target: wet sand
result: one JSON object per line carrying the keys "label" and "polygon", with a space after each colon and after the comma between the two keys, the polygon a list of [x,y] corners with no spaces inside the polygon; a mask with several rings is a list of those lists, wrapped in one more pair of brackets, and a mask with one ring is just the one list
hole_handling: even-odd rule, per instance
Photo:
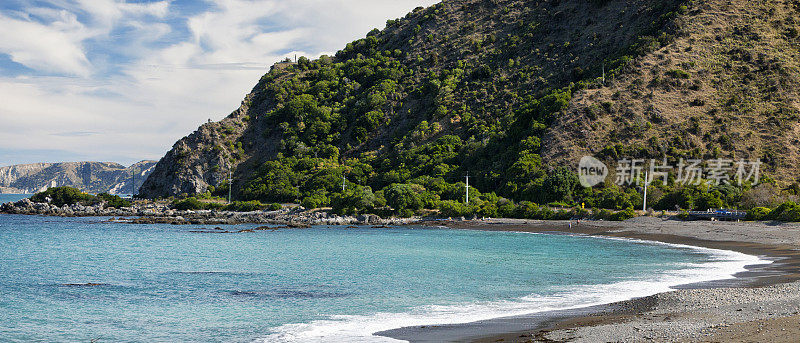
{"label": "wet sand", "polygon": [[630,238],[735,251],[772,260],[772,264],[749,267],[747,272],[736,275],[736,279],[680,286],[674,291],[593,308],[508,318],[451,326],[437,326],[404,328],[387,332],[386,336],[417,342],[455,341],[492,342],[783,342],[800,342],[800,236],[800,224],[709,222],[687,222],[649,217],[642,217],[623,222],[585,222],[545,221],[503,219],[460,222],[441,221],[425,223],[461,229],[532,232],[556,232]]}

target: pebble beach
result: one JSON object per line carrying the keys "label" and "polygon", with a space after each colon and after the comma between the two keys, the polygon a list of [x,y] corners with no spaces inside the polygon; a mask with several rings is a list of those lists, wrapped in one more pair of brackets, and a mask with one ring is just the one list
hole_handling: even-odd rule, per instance
{"label": "pebble beach", "polygon": [[641,239],[737,251],[775,261],[767,266],[753,266],[752,271],[738,275],[736,280],[698,285],[688,285],[674,291],[612,304],[589,314],[566,318],[536,329],[475,338],[475,342],[766,342],[797,342],[800,338],[800,283],[799,278],[800,224],[714,222],[688,222],[649,217],[640,217],[622,223],[602,222],[584,222],[580,224],[565,222],[547,222],[516,220],[489,220],[480,222],[451,224],[450,226],[461,228],[536,232],[551,231]]}

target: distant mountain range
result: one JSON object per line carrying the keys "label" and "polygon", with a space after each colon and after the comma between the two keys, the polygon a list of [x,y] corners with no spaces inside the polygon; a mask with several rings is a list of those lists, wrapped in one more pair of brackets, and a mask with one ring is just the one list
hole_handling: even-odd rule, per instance
{"label": "distant mountain range", "polygon": [[150,174],[155,166],[156,161],[142,161],[126,167],[117,163],[105,162],[75,162],[26,164],[0,167],[0,193],[32,194],[53,187],[68,186],[77,188],[87,192],[94,193],[129,194],[133,188],[133,173],[137,174],[135,178],[137,190]]}

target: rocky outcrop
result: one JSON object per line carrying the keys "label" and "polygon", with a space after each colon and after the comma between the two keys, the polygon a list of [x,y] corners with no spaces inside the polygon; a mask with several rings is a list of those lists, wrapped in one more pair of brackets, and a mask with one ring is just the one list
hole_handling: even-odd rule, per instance
{"label": "rocky outcrop", "polygon": [[133,173],[136,172],[136,186],[141,185],[150,174],[155,166],[155,161],[142,161],[128,167],[115,163],[105,162],[83,162],[43,163],[16,165],[5,167],[0,167],[0,193],[7,193],[30,194],[42,191],[52,187],[69,186],[93,193],[102,193],[123,194],[130,193],[133,188]]}
{"label": "rocky outcrop", "polygon": [[207,123],[200,127],[197,131],[175,143],[173,147],[154,167],[152,173],[142,185],[140,191],[142,196],[148,198],[168,197],[173,195],[202,193],[208,190],[210,186],[218,186],[228,178],[228,174],[233,168],[232,158],[230,150],[222,141],[221,132],[229,132],[229,136],[238,135],[243,126],[233,116],[217,123]]}
{"label": "rocky outcrop", "polygon": [[234,212],[226,211],[180,211],[172,209],[165,203],[146,202],[137,204],[126,208],[106,208],[104,202],[89,206],[78,204],[59,206],[48,203],[36,203],[29,199],[24,199],[13,203],[5,203],[0,205],[0,213],[10,214],[55,216],[64,217],[135,217],[130,219],[120,219],[116,221],[138,224],[153,224],[158,223],[178,225],[223,225],[246,224],[251,223],[285,225],[296,228],[309,227],[313,225],[404,225],[416,222],[419,218],[391,218],[385,219],[375,215],[365,214],[353,216],[341,216],[323,211],[309,211],[301,207],[287,208],[275,211]]}

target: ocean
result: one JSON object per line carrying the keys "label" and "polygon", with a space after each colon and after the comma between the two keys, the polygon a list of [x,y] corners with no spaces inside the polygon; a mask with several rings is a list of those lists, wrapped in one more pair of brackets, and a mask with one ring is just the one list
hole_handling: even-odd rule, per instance
{"label": "ocean", "polygon": [[[59,218],[0,214],[0,341],[195,342],[399,342],[390,338],[374,336],[375,332],[407,326],[463,323],[492,318],[595,305],[663,292],[679,284],[729,278],[759,259],[739,253],[639,241],[566,235],[476,231],[418,227],[376,228],[319,227],[232,234],[196,232],[212,226],[133,225],[103,222],[105,218]],[[243,230],[257,225],[236,225],[221,228]]]}

